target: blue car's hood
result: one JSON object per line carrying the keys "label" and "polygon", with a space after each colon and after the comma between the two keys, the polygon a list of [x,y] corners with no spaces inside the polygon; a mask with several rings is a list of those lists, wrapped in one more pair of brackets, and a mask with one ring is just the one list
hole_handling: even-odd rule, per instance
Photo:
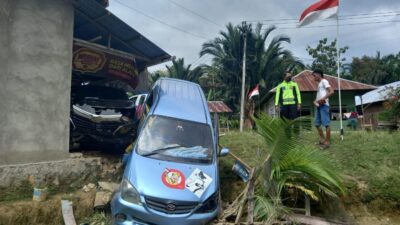
{"label": "blue car's hood", "polygon": [[[217,191],[219,181],[218,180],[218,175],[217,166],[215,163],[209,164],[192,164],[171,162],[140,156],[133,151],[125,171],[124,176],[133,184],[140,194],[140,195],[173,200],[182,201],[203,202],[209,197]],[[182,174],[184,178],[181,184],[185,185],[192,173],[199,170],[213,180],[200,196],[195,195],[191,187],[192,191],[186,186],[180,186],[180,188],[169,187],[165,182],[166,171],[177,171]]]}

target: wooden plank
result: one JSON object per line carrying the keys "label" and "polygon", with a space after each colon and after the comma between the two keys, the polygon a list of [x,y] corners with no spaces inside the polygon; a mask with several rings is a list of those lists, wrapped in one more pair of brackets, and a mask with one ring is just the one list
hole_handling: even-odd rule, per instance
{"label": "wooden plank", "polygon": [[235,224],[240,224],[240,220],[243,212],[244,205],[246,202],[248,189],[249,189],[250,182],[248,182],[245,188],[245,195],[244,195],[239,203],[239,209],[235,220]]}
{"label": "wooden plank", "polygon": [[243,190],[226,210],[224,210],[224,211],[222,219],[224,221],[229,217],[237,213],[239,207],[239,203],[242,197],[245,193],[245,189],[244,192]]}
{"label": "wooden plank", "polygon": [[254,167],[251,172],[251,178],[249,181],[249,190],[247,194],[248,210],[247,219],[247,223],[248,225],[252,225],[254,222],[254,180],[253,178],[255,171]]}
{"label": "wooden plank", "polygon": [[249,182],[247,184],[244,192],[245,194],[242,199],[240,203],[238,204],[240,205],[237,216],[236,217],[235,224],[240,224],[240,220],[242,216],[244,206],[248,198],[248,194],[249,190],[250,187],[253,182],[254,175],[255,169],[253,168],[252,167],[249,179]]}
{"label": "wooden plank", "polygon": [[67,200],[61,200],[62,212],[63,217],[65,225],[77,225],[73,214],[72,204],[73,203]]}

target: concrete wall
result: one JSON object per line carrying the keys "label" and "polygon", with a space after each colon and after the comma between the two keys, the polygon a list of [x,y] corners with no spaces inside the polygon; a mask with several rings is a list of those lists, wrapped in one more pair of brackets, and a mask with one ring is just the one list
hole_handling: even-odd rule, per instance
{"label": "concrete wall", "polygon": [[62,159],[68,157],[69,141],[69,117],[72,46],[74,13],[71,1],[61,0],[0,0],[0,165]]}
{"label": "concrete wall", "polygon": [[149,91],[151,87],[149,87],[149,78],[150,74],[146,68],[145,70],[140,73],[139,76],[139,83],[137,87],[136,86],[136,91],[141,92],[147,92]]}

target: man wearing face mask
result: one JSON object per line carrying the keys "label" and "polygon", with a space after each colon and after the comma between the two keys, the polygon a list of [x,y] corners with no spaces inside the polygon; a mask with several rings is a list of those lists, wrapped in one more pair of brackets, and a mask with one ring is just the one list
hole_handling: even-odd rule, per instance
{"label": "man wearing face mask", "polygon": [[289,71],[284,74],[284,78],[283,82],[278,85],[276,89],[275,104],[277,114],[279,111],[281,116],[287,119],[292,120],[298,117],[298,113],[301,108],[301,97],[297,82],[292,81],[292,75]]}

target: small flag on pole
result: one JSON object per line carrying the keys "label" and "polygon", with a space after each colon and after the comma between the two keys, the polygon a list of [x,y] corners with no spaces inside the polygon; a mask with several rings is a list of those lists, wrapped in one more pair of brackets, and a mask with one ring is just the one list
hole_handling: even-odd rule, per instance
{"label": "small flag on pole", "polygon": [[321,0],[307,8],[301,15],[300,19],[299,20],[299,27],[305,26],[314,22],[314,21],[326,19],[334,17],[337,15],[339,4],[339,0]]}
{"label": "small flag on pole", "polygon": [[259,91],[259,85],[257,84],[255,88],[249,93],[249,99],[253,98],[252,97],[260,94]]}

